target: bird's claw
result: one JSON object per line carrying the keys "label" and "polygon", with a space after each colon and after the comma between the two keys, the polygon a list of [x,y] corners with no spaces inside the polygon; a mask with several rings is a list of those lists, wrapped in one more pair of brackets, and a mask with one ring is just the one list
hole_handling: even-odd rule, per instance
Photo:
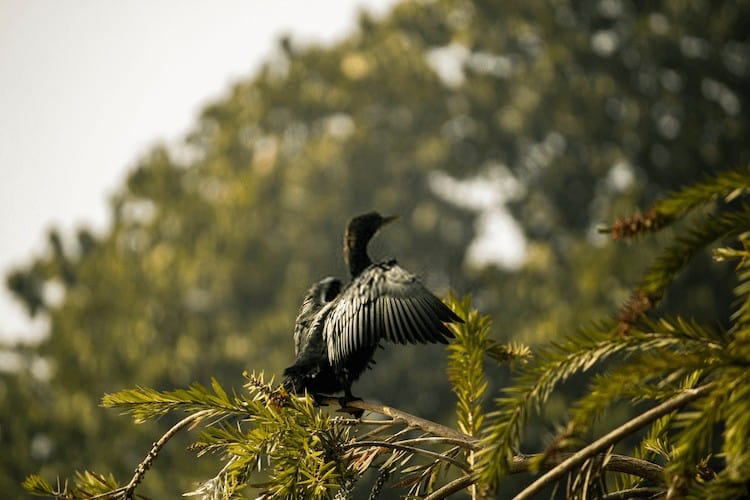
{"label": "bird's claw", "polygon": [[319,394],[312,394],[313,404],[316,407],[329,406],[327,405],[329,404],[324,401],[327,396]]}
{"label": "bird's claw", "polygon": [[349,407],[349,403],[353,401],[363,401],[361,398],[354,397],[350,395],[339,398],[340,411],[342,411],[350,414],[357,419],[361,419],[361,418],[365,410],[354,408]]}

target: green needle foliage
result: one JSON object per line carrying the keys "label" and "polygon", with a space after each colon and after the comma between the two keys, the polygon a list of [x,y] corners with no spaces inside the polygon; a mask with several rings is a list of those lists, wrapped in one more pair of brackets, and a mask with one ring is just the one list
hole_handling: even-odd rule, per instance
{"label": "green needle foliage", "polygon": [[490,334],[492,322],[489,316],[481,314],[471,307],[471,297],[467,296],[460,301],[450,296],[449,304],[455,312],[466,321],[462,324],[451,324],[456,340],[448,346],[449,355],[448,376],[457,399],[458,430],[468,435],[477,436],[482,427],[484,415],[482,404],[488,385],[484,368],[487,357],[501,363],[517,360],[522,361],[530,356],[530,350],[522,344],[502,344],[490,338]]}
{"label": "green needle foliage", "polygon": [[[217,454],[226,464],[218,473],[190,494],[210,498],[234,498],[254,480],[253,486],[266,496],[277,498],[331,498],[336,490],[353,479],[353,472],[349,470],[342,446],[347,440],[349,427],[335,424],[335,419],[313,407],[311,398],[293,398],[280,389],[274,389],[259,376],[252,375],[245,387],[247,393],[230,395],[214,380],[210,390],[197,383],[184,390],[161,392],[146,388],[124,390],[104,397],[102,406],[122,409],[133,416],[135,422],[139,423],[178,411],[188,412],[193,425],[206,423],[191,449],[199,455]],[[106,478],[91,472],[77,473],[74,487],[55,488],[38,476],[30,476],[24,485],[30,493],[58,498],[88,498],[95,493],[110,498],[131,496],[139,480],[131,481],[133,488],[122,487],[111,477]],[[158,452],[157,448],[146,458],[152,460]],[[151,464],[147,462],[139,467],[144,472]]]}
{"label": "green needle foliage", "polygon": [[58,481],[54,487],[47,481],[39,475],[31,475],[24,481],[23,486],[30,494],[41,496],[49,496],[62,499],[91,498],[100,495],[107,495],[111,492],[119,489],[119,484],[112,475],[104,476],[91,472],[90,471],[76,473],[73,486],[69,486],[67,480],[62,484]]}
{"label": "green needle foliage", "polygon": [[[615,318],[585,327],[540,351],[534,361],[521,369],[514,382],[495,402],[497,409],[489,414],[483,433],[478,472],[481,481],[496,489],[510,469],[522,443],[526,419],[531,412],[540,413],[551,393],[575,374],[591,374],[585,395],[572,402],[570,425],[534,463],[540,468],[548,458],[570,446],[573,436],[582,439],[598,419],[622,402],[633,408],[641,408],[644,402],[653,401],[659,406],[696,387],[703,396],[658,418],[648,419],[638,414],[630,420],[646,430],[632,454],[664,465],[663,492],[678,496],[733,498],[746,494],[750,478],[750,401],[748,331],[748,240],[750,220],[746,199],[750,181],[750,168],[740,168],[676,192],[644,213],[618,220],[610,230],[614,240],[658,231],[668,223],[677,223],[668,243],[643,276],[639,288]],[[733,245],[715,250],[716,260],[737,259],[737,312],[730,318],[718,318],[715,324],[705,324],[689,319],[689,315],[673,318],[659,314],[657,306],[665,292],[680,294],[668,288],[694,255],[713,243]]]}

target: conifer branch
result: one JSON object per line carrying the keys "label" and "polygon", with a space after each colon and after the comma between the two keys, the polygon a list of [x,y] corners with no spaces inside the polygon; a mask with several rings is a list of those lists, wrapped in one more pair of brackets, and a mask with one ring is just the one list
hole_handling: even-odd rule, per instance
{"label": "conifer branch", "polygon": [[[353,401],[347,403],[347,407],[365,410],[389,416],[393,419],[385,424],[399,423],[434,434],[441,438],[417,438],[393,443],[373,440],[369,441],[360,441],[345,445],[345,448],[368,446],[399,449],[406,451],[428,455],[436,458],[439,454],[411,446],[422,442],[426,443],[453,444],[478,452],[481,448],[480,440],[434,422],[426,420],[394,408],[366,401]],[[629,474],[659,483],[663,482],[663,468],[651,462],[630,456],[613,454],[608,457],[604,470]],[[443,498],[475,484],[477,479],[474,474],[460,477],[442,486],[426,497],[426,499],[436,499]],[[509,469],[510,474],[529,472],[538,466],[542,453],[531,455],[516,455],[512,457]],[[574,458],[578,454],[570,453],[560,453],[545,458],[542,464],[542,468],[558,467],[563,463]],[[687,392],[679,395],[681,407],[703,394],[703,391],[696,394]],[[329,404],[339,404],[338,398],[324,398],[323,402]],[[589,455],[576,464],[599,453],[601,448]],[[665,405],[660,405],[650,411],[660,410]],[[448,460],[454,465],[460,466],[452,460]],[[645,425],[651,420],[647,420],[640,425]],[[462,469],[466,471],[466,465],[462,464]]]}
{"label": "conifer branch", "polygon": [[709,214],[700,218],[673,241],[649,267],[640,280],[640,284],[631,297],[622,307],[617,315],[618,331],[621,335],[625,334],[659,303],[667,288],[679,273],[699,251],[715,241],[740,234],[750,225],[750,205],[744,203],[740,208],[733,210],[726,210],[716,214]]}
{"label": "conifer branch", "polygon": [[644,233],[657,231],[686,215],[697,207],[711,203],[718,199],[731,201],[750,190],[750,165],[724,172],[671,193],[656,203],[644,213],[638,212],[618,219],[609,227],[602,228],[601,232],[609,233],[614,240],[627,240]]}
{"label": "conifer branch", "polygon": [[135,490],[142,480],[161,450],[172,437],[177,434],[180,430],[188,425],[198,421],[212,413],[212,410],[203,410],[187,416],[173,426],[157,441],[153,445],[151,449],[143,461],[138,465],[132,478],[124,490],[123,497],[129,500],[132,499]]}
{"label": "conifer branch", "polygon": [[518,379],[519,385],[504,389],[506,396],[496,399],[497,409],[487,415],[488,424],[484,430],[482,440],[484,445],[479,452],[480,458],[479,472],[483,482],[493,488],[497,486],[499,476],[508,473],[514,450],[518,448],[522,426],[530,411],[539,409],[556,386],[577,372],[584,372],[616,355],[626,356],[631,353],[664,347],[678,341],[667,336],[653,335],[643,335],[620,337],[612,334],[614,329],[612,324],[603,324],[590,328],[580,330],[577,335],[568,337],[549,350],[541,352],[540,363],[526,367]]}
{"label": "conifer branch", "polygon": [[663,219],[675,220],[684,216],[690,211],[698,207],[722,198],[727,202],[731,201],[750,190],[750,166],[745,166],[725,171],[671,193],[654,205],[654,209]]}
{"label": "conifer branch", "polygon": [[[649,461],[625,455],[615,454],[611,454],[607,456],[607,460],[603,467],[604,470],[632,475],[657,483],[663,483],[663,469],[661,466]],[[536,467],[542,454],[533,454],[531,455],[515,455],[512,461],[510,471],[512,474],[523,473],[533,471]],[[548,456],[543,462],[542,467],[546,469],[550,469],[559,465],[565,461],[573,457],[576,453],[560,453],[554,456]]]}
{"label": "conifer branch", "polygon": [[444,499],[450,495],[458,492],[476,483],[476,479],[470,476],[462,476],[448,483],[431,493],[430,495],[426,496],[424,500],[439,500]]}
{"label": "conifer branch", "polygon": [[714,387],[713,382],[694,389],[688,389],[683,393],[645,412],[575,453],[571,456],[536,480],[515,497],[515,500],[523,500],[532,498],[548,485],[556,481],[589,458],[597,454],[653,421],[686,405],[711,391]]}
{"label": "conifer branch", "polygon": [[211,414],[213,410],[203,410],[187,416],[173,426],[156,441],[142,462],[136,468],[133,476],[128,484],[115,490],[89,497],[90,500],[120,499],[133,500],[135,490],[142,481],[146,473],[151,467],[160,452],[170,439],[176,435],[181,429]]}
{"label": "conifer branch", "polygon": [[[604,470],[632,475],[657,483],[663,483],[663,467],[648,461],[624,455],[613,454],[608,457],[607,463],[603,465]],[[449,495],[471,486],[477,479],[471,476],[462,476],[444,485],[427,496],[425,500],[436,500],[445,498]],[[534,469],[538,464],[541,453],[531,455],[517,455],[513,457],[510,469],[511,474],[525,473]],[[543,468],[548,469],[556,466],[575,455],[572,453],[563,453],[553,457],[547,457],[542,465]],[[653,490],[663,491],[663,488],[653,488],[649,490]]]}
{"label": "conifer branch", "polygon": [[[378,413],[392,418],[394,422],[403,424],[409,427],[420,429],[431,434],[452,439],[458,442],[464,443],[464,446],[473,450],[479,449],[479,440],[473,437],[455,430],[449,427],[436,423],[397,409],[369,401],[356,400],[347,402],[346,408],[350,408],[363,410]],[[327,404],[340,405],[339,398],[328,398],[321,398],[322,403]]]}

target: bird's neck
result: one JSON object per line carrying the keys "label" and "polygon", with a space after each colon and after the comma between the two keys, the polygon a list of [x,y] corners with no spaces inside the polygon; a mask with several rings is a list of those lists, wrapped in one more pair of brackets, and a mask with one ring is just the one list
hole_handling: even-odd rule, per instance
{"label": "bird's neck", "polygon": [[367,268],[372,262],[367,252],[368,241],[353,237],[347,234],[344,241],[344,257],[350,271],[351,277],[354,278]]}

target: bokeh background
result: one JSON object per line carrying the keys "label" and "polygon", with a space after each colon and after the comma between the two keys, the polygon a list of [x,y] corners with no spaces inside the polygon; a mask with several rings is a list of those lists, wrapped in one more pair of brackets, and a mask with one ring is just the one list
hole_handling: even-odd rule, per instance
{"label": "bokeh background", "polygon": [[[279,375],[292,359],[291,331],[297,306],[309,283],[327,275],[345,275],[340,246],[343,227],[352,215],[371,209],[403,216],[370,245],[374,257],[394,256],[440,293],[472,294],[476,306],[495,320],[494,337],[538,346],[590,321],[613,314],[634,285],[658,239],[630,247],[606,241],[596,228],[704,175],[749,163],[750,1],[533,0],[521,3],[459,0],[370,2],[374,10],[357,11],[357,1],[338,8],[288,1],[272,16],[255,2],[219,2],[210,7],[180,2],[135,3],[142,10],[92,2],[51,4],[0,2],[0,64],[11,75],[3,83],[2,141],[27,144],[18,157],[2,151],[3,246],[16,244],[9,220],[28,221],[47,198],[93,196],[91,180],[114,168],[119,173],[96,185],[108,189],[107,211],[81,223],[59,215],[48,230],[27,222],[38,242],[29,255],[15,254],[6,275],[7,288],[33,321],[21,320],[5,328],[0,355],[0,491],[21,496],[19,483],[29,473],[40,472],[50,479],[88,468],[126,478],[170,420],[140,425],[97,405],[102,394],[137,385],[168,389],[215,377],[226,387],[240,387],[243,369]],[[450,425],[455,421],[452,395],[444,373],[444,349],[422,346],[386,350],[354,392]],[[678,282],[662,307],[689,310],[698,318],[727,318],[732,281],[714,278],[725,270],[705,255]],[[190,436],[183,436],[160,456],[142,491],[158,499],[189,490],[218,467],[214,457],[196,459],[183,452]],[[59,64],[48,33],[68,33],[92,53],[54,78],[38,70]],[[142,99],[125,126],[111,128],[110,104],[131,86],[140,89]],[[563,397],[553,403],[528,448],[540,447],[566,410]],[[232,36],[238,26],[263,32],[263,44]],[[174,79],[159,79],[192,58],[197,68]],[[71,160],[91,154],[96,169],[83,174]],[[130,133],[143,128],[149,134],[113,144],[110,136]],[[492,369],[493,392],[502,386],[509,373]],[[164,100],[171,122],[148,114]],[[197,62],[227,60],[221,79],[210,78],[219,68]],[[154,75],[125,72],[143,59]],[[151,27],[145,31],[128,29],[128,14]],[[175,44],[175,27],[189,34],[190,45]],[[75,125],[79,110],[95,128]],[[195,111],[195,96],[213,95]],[[37,157],[44,167],[24,170]],[[9,59],[27,49],[26,59]]]}

